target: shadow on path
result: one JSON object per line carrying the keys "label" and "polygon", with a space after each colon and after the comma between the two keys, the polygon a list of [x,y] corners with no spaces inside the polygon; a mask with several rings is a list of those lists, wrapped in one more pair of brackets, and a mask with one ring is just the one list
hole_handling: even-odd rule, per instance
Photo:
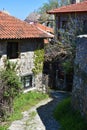
{"label": "shadow on path", "polygon": [[51,94],[50,94],[53,100],[50,102],[48,102],[48,104],[43,105],[37,108],[37,112],[39,116],[45,127],[45,130],[59,130],[60,126],[57,121],[53,118],[53,112],[57,104],[61,101],[68,96],[68,94],[63,92],[53,91],[52,90]]}

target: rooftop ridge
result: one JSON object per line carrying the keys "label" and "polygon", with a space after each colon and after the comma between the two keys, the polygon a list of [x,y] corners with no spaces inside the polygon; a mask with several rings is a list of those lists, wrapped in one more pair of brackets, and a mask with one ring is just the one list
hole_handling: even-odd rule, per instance
{"label": "rooftop ridge", "polygon": [[[64,12],[70,12],[68,11],[73,12],[78,11],[76,12],[83,11],[81,12],[87,11],[87,0],[79,3],[76,3],[68,5],[63,6],[49,11],[46,13],[53,14],[59,12],[59,13]],[[86,8],[81,8],[81,6],[85,7],[86,5]]]}

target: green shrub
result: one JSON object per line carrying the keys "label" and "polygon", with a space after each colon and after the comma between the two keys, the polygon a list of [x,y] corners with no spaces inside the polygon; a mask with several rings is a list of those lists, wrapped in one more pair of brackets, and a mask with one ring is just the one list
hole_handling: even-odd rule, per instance
{"label": "green shrub", "polygon": [[62,63],[64,70],[66,73],[67,74],[71,73],[72,71],[73,73],[73,66],[74,68],[72,61],[66,60],[68,61],[66,61]]}
{"label": "green shrub", "polygon": [[6,120],[7,116],[11,115],[10,114],[13,110],[13,101],[15,97],[19,95],[22,89],[21,88],[21,83],[18,76],[17,75],[15,69],[16,66],[15,63],[11,63],[10,61],[6,60],[5,63],[5,69],[3,70],[1,70],[0,77],[0,104],[1,102],[0,111],[1,113],[0,114],[1,120]]}
{"label": "green shrub", "polygon": [[87,125],[85,121],[82,116],[81,116],[79,112],[73,110],[71,106],[71,100],[72,99],[68,98],[64,100],[56,107],[56,108],[54,112],[54,115],[55,119],[59,121],[62,127],[62,128],[59,129],[61,130],[87,130]]}

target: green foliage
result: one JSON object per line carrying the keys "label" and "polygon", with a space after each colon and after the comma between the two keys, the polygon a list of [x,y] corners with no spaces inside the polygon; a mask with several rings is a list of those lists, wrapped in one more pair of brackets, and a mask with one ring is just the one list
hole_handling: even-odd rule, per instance
{"label": "green foliage", "polygon": [[47,11],[51,10],[58,7],[58,0],[48,0],[48,2],[43,4],[43,6],[38,9],[38,13],[40,14],[40,19],[38,20],[42,23],[46,22],[48,19],[52,19],[50,15],[46,13],[48,12]]}
{"label": "green foliage", "polygon": [[[14,112],[9,116],[11,117],[7,118],[7,121],[8,125],[10,121],[11,122],[15,120],[21,119],[22,117],[22,113],[21,112],[28,110],[33,106],[40,102],[40,101],[49,97],[47,96],[49,95],[45,94],[39,92],[31,91],[33,92],[24,93],[23,95],[23,93],[17,97],[15,98],[13,106],[14,110]],[[5,125],[4,126],[0,126],[0,130],[8,130],[6,128],[8,127]],[[31,116],[35,115],[35,113],[31,113],[34,114]]]}
{"label": "green foliage", "polygon": [[72,72],[73,72],[73,63],[69,60],[68,60],[64,62],[63,61],[62,65],[66,74],[68,74]]}
{"label": "green foliage", "polygon": [[5,97],[6,95],[6,99],[8,96],[8,98],[13,97],[11,98],[15,98],[15,96],[16,96],[20,93],[21,87],[21,83],[19,79],[19,75],[18,77],[15,70],[16,70],[16,63],[11,62],[8,60],[6,60],[5,63],[5,68],[6,69],[2,70],[1,75],[2,79],[3,77],[2,81],[3,79],[3,84],[5,84],[6,88],[5,86],[4,93],[3,93]]}
{"label": "green foliage", "polygon": [[[19,77],[16,75],[16,73],[13,71],[9,69],[8,70],[2,71],[2,73],[1,73],[1,77],[3,77],[3,83],[5,86],[2,86],[6,88],[4,89],[4,93],[3,94],[4,97],[6,97],[6,98],[11,98],[11,97],[14,98],[15,96],[17,96],[20,91],[21,88],[21,83],[20,84]],[[5,87],[6,86],[6,87]]]}
{"label": "green foliage", "polygon": [[0,130],[7,130],[8,126],[0,126]]}
{"label": "green foliage", "polygon": [[[29,109],[40,101],[48,97],[48,95],[40,93],[41,92],[31,92],[23,94],[22,94],[18,97],[15,99],[14,104],[14,112],[17,116],[17,112],[18,113],[22,114],[20,113],[22,112]],[[21,108],[22,108],[22,109],[21,110]],[[18,116],[18,118],[19,118],[19,117]]]}
{"label": "green foliage", "polygon": [[41,50],[36,50],[34,53],[34,68],[32,70],[35,75],[41,72],[42,72],[43,68],[44,54],[44,49],[39,49]]}
{"label": "green foliage", "polygon": [[3,70],[1,70],[0,77],[0,101],[1,105],[0,110],[1,111],[0,115],[2,118],[0,119],[6,120],[7,116],[9,116],[9,115],[13,110],[13,101],[15,97],[19,95],[22,89],[21,88],[21,83],[18,76],[17,75],[15,69],[16,71],[16,67],[15,63],[11,63],[10,61],[6,60],[5,63],[5,69]]}
{"label": "green foliage", "polygon": [[69,98],[65,99],[56,107],[56,108],[54,112],[54,114],[55,118],[59,121],[62,127],[62,128],[59,129],[61,130],[86,130],[87,129],[87,125],[83,118],[82,117],[79,112],[73,110],[71,106],[71,99]]}
{"label": "green foliage", "polygon": [[60,6],[69,5],[70,4],[70,0],[61,0],[60,2]]}
{"label": "green foliage", "polygon": [[12,62],[8,61],[10,60],[5,59],[4,62],[4,64],[5,70],[9,70],[16,71],[17,67],[17,61],[16,63]]}

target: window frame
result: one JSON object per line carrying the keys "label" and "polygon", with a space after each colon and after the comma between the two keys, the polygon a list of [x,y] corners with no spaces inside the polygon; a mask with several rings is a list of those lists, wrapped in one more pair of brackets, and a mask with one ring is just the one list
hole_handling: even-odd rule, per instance
{"label": "window frame", "polygon": [[33,87],[33,74],[31,74],[22,76],[21,77],[22,84],[24,89],[28,89]]}

